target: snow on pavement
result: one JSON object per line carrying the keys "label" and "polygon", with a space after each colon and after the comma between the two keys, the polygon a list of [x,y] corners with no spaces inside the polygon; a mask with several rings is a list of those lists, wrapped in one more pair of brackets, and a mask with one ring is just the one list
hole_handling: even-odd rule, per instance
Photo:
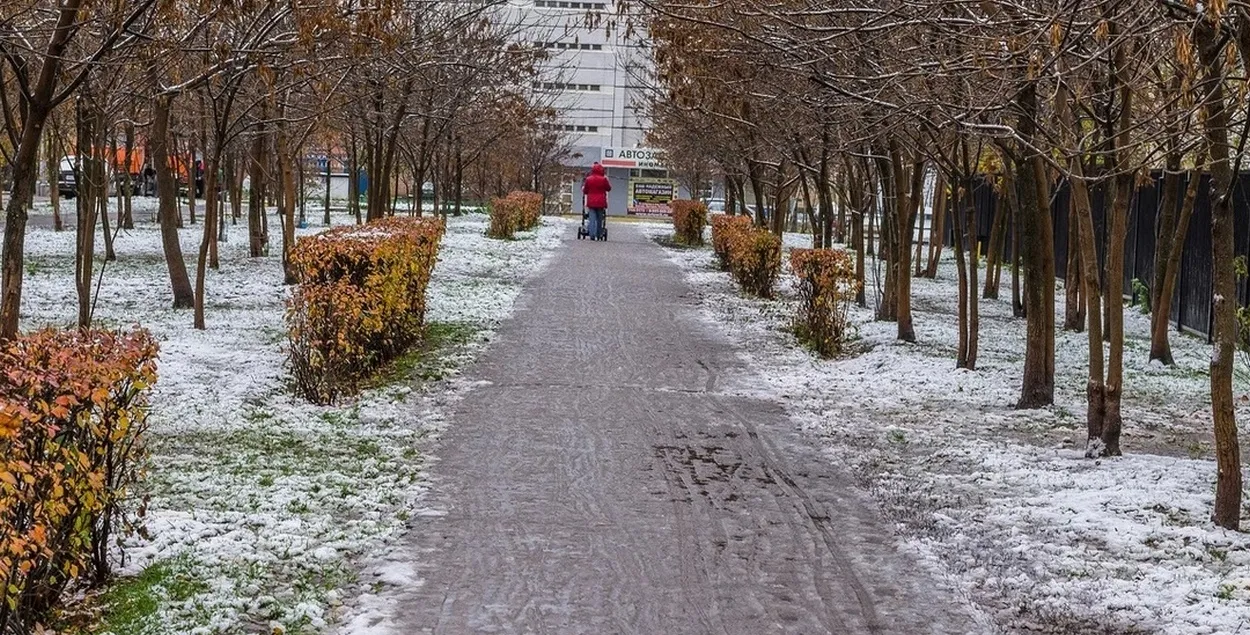
{"label": "snow on pavement", "polygon": [[[1096,461],[1083,458],[1086,334],[1057,334],[1056,405],[1039,411],[1014,410],[1021,382],[1025,322],[1012,317],[1009,300],[982,300],[979,370],[955,370],[956,321],[954,264],[944,260],[937,280],[915,279],[913,306],[918,344],[895,341],[896,324],[873,321],[871,310],[853,308],[857,355],[825,362],[798,347],[788,329],[795,309],[790,277],[783,276],[779,301],[750,300],[737,292],[728,275],[716,270],[710,250],[668,249],[669,257],[683,268],[700,297],[702,315],[740,345],[752,371],[728,381],[726,391],[774,398],[785,404],[794,420],[827,447],[829,459],[851,465],[919,555],[955,575],[1006,631],[1202,634],[1250,632],[1250,535],[1215,528],[1209,521],[1214,481],[1206,371],[1210,349],[1203,340],[1173,333],[1175,368],[1147,364],[1149,318],[1127,307],[1123,457]],[[786,247],[810,245],[810,236],[786,235]],[[648,230],[657,237],[671,234],[671,226],[653,223]],[[1250,416],[1250,399],[1237,402],[1240,421]],[[1003,297],[1010,297],[1010,271],[1003,279]],[[1244,375],[1238,377],[1238,391],[1250,389]]]}
{"label": "snow on pavement", "polygon": [[[136,573],[157,562],[169,568],[172,580],[155,590],[162,598],[162,611],[147,626],[152,633],[244,633],[281,627],[287,632],[316,632],[336,621],[358,579],[361,563],[375,558],[421,509],[424,438],[436,435],[463,389],[457,371],[485,347],[495,326],[508,315],[524,279],[542,267],[567,224],[563,219],[544,219],[542,226],[509,242],[486,240],[484,215],[451,218],[429,290],[428,321],[461,327],[467,338],[436,363],[435,377],[446,378],[414,389],[404,381],[372,390],[339,407],[315,407],[289,395],[285,368],[283,308],[289,292],[282,284],[279,243],[264,258],[248,258],[245,228],[230,227],[231,241],[221,245],[221,270],[208,273],[207,331],[192,330],[190,311],[174,311],[157,227],[147,223],[120,233],[115,246],[120,260],[105,265],[96,313],[98,324],[109,326],[143,325],[161,341],[159,378],[152,395],[147,540],[131,538],[124,573]],[[73,278],[74,233],[32,229],[28,234],[22,328],[71,325],[76,313]],[[180,232],[183,251],[192,267],[201,229],[191,225]],[[136,220],[147,220],[148,199],[136,199]],[[97,273],[102,262],[103,240],[97,235]],[[348,216],[335,216],[335,223],[351,223]]]}

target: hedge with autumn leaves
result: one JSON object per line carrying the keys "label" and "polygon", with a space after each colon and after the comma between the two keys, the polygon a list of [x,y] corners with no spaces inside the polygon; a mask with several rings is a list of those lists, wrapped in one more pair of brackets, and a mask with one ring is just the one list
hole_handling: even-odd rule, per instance
{"label": "hedge with autumn leaves", "polygon": [[387,218],[363,226],[339,228],[299,240],[290,255],[300,283],[289,302],[286,316],[289,332],[289,360],[297,390],[310,401],[322,404],[334,403],[341,395],[353,393],[380,365],[392,360],[423,336],[426,293],[445,226],[441,219]]}
{"label": "hedge with autumn leaves", "polygon": [[711,217],[712,233],[712,243],[714,252],[722,269],[728,271],[731,267],[729,248],[731,235],[742,230],[750,229],[752,225],[750,217],[739,215],[717,214]]}
{"label": "hedge with autumn leaves", "polygon": [[692,200],[674,200],[670,203],[676,240],[687,245],[699,246],[704,244],[703,234],[707,223],[707,207],[702,201]]}
{"label": "hedge with autumn leaves", "polygon": [[492,198],[490,208],[490,225],[487,231],[489,237],[501,239],[512,239],[516,231],[527,231],[537,226],[540,220],[542,207],[542,195],[536,192],[520,191],[513,191],[503,198]]}
{"label": "hedge with autumn leaves", "polygon": [[100,584],[110,575],[109,550],[123,535],[135,530],[144,510],[130,489],[143,474],[148,389],[156,380],[157,343],[143,329],[126,332],[43,330],[0,345],[0,487],[0,633],[31,633],[68,589]]}
{"label": "hedge with autumn leaves", "polygon": [[806,342],[819,354],[825,357],[832,357],[841,354],[847,336],[849,307],[860,287],[856,278],[854,258],[844,250],[832,249],[792,249],[790,253],[791,268],[798,280],[797,289],[800,302],[796,331],[799,337]]}
{"label": "hedge with autumn leaves", "polygon": [[765,229],[754,227],[747,216],[718,215],[713,217],[713,247],[723,267],[730,271],[742,289],[748,293],[765,298],[772,297],[774,286],[781,269],[781,239]]}

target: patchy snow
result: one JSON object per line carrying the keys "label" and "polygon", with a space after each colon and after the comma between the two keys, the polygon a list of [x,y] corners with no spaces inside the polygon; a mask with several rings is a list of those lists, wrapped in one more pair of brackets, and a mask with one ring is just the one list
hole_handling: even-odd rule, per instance
{"label": "patchy snow", "polygon": [[[438,362],[443,379],[414,386],[401,382],[368,391],[352,402],[335,407],[313,406],[289,395],[285,370],[283,310],[289,291],[282,283],[279,243],[263,258],[248,258],[245,227],[230,227],[230,241],[221,245],[221,270],[208,272],[205,332],[191,329],[191,311],[174,311],[157,227],[151,224],[151,200],[136,199],[138,228],[119,233],[116,244],[118,260],[105,266],[95,316],[100,325],[141,324],[161,341],[159,377],[152,396],[149,443],[152,454],[148,486],[151,501],[146,519],[150,540],[130,539],[124,571],[133,574],[156,562],[166,563],[182,583],[177,594],[166,588],[162,612],[151,623],[152,633],[251,633],[280,627],[287,632],[320,631],[337,620],[351,602],[343,590],[356,588],[362,566],[384,554],[409,517],[421,513],[425,439],[437,433],[466,387],[456,371],[485,347],[495,326],[509,315],[523,280],[540,269],[561,238],[569,221],[546,217],[539,228],[508,242],[485,239],[486,216],[451,218],[429,290],[428,321],[468,326],[473,334]],[[36,227],[28,232],[22,328],[72,324],[76,314],[73,275],[74,234]],[[189,226],[179,233],[192,275],[201,227]],[[382,581],[397,585],[409,580],[396,572]],[[97,236],[97,273],[102,262],[103,239]],[[270,219],[271,237],[279,242],[277,218]],[[353,219],[339,213],[334,222],[348,224]],[[301,236],[321,231],[309,226]]]}
{"label": "patchy snow", "polygon": [[[896,341],[896,324],[873,321],[871,310],[853,308],[856,356],[832,361],[821,361],[797,345],[787,330],[795,310],[789,275],[782,278],[779,301],[763,301],[740,296],[726,274],[716,270],[710,250],[669,249],[669,257],[683,268],[701,303],[701,317],[737,343],[749,370],[726,380],[724,391],[773,398],[786,405],[795,421],[826,446],[830,459],[852,466],[910,546],[933,566],[954,576],[1006,631],[1197,634],[1250,632],[1250,535],[1222,530],[1209,523],[1216,469],[1212,456],[1207,369],[1211,348],[1201,339],[1173,333],[1174,368],[1149,362],[1149,317],[1125,307],[1124,458],[1093,460],[1083,458],[1087,336],[1083,333],[1057,333],[1055,406],[1040,410],[1014,410],[1022,380],[1025,321],[1012,317],[1009,300],[982,300],[978,370],[955,369],[956,285],[953,261],[943,261],[937,280],[913,280],[913,311],[918,344]],[[1250,417],[1250,397],[1237,400],[1240,420]],[[809,245],[809,237],[786,235],[786,247]],[[672,232],[667,225],[654,224],[645,230],[658,237]],[[1010,298],[1010,271],[1003,277],[1003,297]],[[1238,391],[1248,390],[1245,377],[1238,377]]]}

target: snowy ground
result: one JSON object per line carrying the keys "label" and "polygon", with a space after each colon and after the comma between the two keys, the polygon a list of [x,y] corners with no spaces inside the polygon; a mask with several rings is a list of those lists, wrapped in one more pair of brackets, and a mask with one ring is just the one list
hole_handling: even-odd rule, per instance
{"label": "snowy ground", "polygon": [[[1014,411],[1021,380],[1025,323],[1012,317],[1009,301],[982,301],[978,371],[955,370],[955,272],[948,258],[936,279],[913,281],[916,345],[896,342],[894,323],[875,323],[869,310],[854,309],[858,356],[824,362],[798,347],[788,331],[794,308],[790,276],[783,276],[781,300],[769,302],[742,297],[725,274],[716,270],[710,250],[669,249],[669,257],[684,268],[702,303],[702,317],[741,345],[751,371],[731,382],[729,390],[774,398],[786,404],[796,422],[827,446],[830,460],[853,466],[915,553],[956,578],[1006,632],[1223,634],[1250,633],[1250,535],[1217,529],[1209,521],[1214,481],[1206,369],[1210,352],[1204,340],[1174,334],[1175,368],[1148,365],[1148,318],[1127,307],[1123,458],[1095,461],[1083,459],[1086,335],[1061,332],[1057,337],[1056,405],[1041,411]],[[1250,419],[1250,398],[1240,397],[1238,417],[1244,431]],[[786,247],[810,246],[810,236],[786,235]],[[671,235],[671,225],[655,224],[647,228],[656,238]],[[1243,375],[1235,386],[1240,395],[1250,389]]]}
{"label": "snowy ground", "polygon": [[[151,589],[162,609],[133,633],[256,633],[280,626],[286,633],[317,632],[337,619],[363,564],[376,558],[421,507],[424,439],[437,432],[464,386],[455,376],[487,343],[493,328],[508,315],[524,279],[541,268],[568,221],[546,218],[540,228],[508,243],[484,238],[485,216],[451,218],[429,292],[428,320],[455,341],[438,359],[421,362],[424,382],[394,381],[340,407],[313,407],[290,395],[284,368],[283,288],[278,243],[266,258],[248,259],[245,227],[231,227],[231,242],[222,245],[221,270],[208,275],[207,331],[192,330],[190,311],[174,311],[158,233],[145,206],[136,212],[139,228],[121,233],[115,246],[120,259],[106,266],[96,312],[98,324],[120,326],[137,323],[151,330],[162,344],[159,378],[152,398],[149,540],[133,539],[124,571],[135,574],[154,565],[163,572]],[[28,235],[22,328],[72,324],[76,313],[73,279],[74,233],[33,228]],[[183,250],[193,264],[200,231],[198,225],[181,231]],[[334,222],[352,222],[345,214]]]}

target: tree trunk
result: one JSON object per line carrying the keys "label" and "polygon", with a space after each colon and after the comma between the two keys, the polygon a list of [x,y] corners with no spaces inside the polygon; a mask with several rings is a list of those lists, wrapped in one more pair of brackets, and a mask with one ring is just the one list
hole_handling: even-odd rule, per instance
{"label": "tree trunk", "polygon": [[856,302],[859,307],[867,307],[866,296],[866,264],[867,258],[865,240],[865,219],[866,205],[861,181],[858,180],[847,161],[848,169],[844,177],[847,183],[846,189],[851,207],[852,241],[856,253],[855,274],[857,285]]}
{"label": "tree trunk", "polygon": [[[206,168],[213,167],[215,169],[206,169],[204,178],[205,190],[205,214],[203,228],[196,269],[193,328],[200,330],[206,329],[204,306],[205,302],[206,273],[210,252],[210,247],[215,244],[214,235],[218,221],[217,217],[219,208],[217,192],[217,171],[215,167],[220,160],[221,150],[219,145],[215,143],[211,151],[212,159],[206,162]],[[206,152],[206,159],[211,152]]]}
{"label": "tree trunk", "polygon": [[295,168],[296,172],[294,190],[296,190],[298,195],[297,203],[298,209],[299,226],[302,227],[306,226],[306,189],[305,170],[303,158],[303,148],[296,148],[295,153],[290,159],[295,162]]}
{"label": "tree trunk", "polygon": [[454,171],[454,194],[455,200],[453,214],[458,217],[462,214],[461,208],[461,204],[463,196],[463,183],[464,179],[463,172],[464,159],[461,139],[457,135],[455,143],[455,147],[456,157]]}
{"label": "tree trunk", "polygon": [[1096,240],[1088,191],[1081,170],[1081,158],[1077,157],[1071,161],[1076,175],[1071,181],[1072,203],[1070,207],[1072,219],[1078,224],[1079,238],[1079,248],[1081,252],[1081,280],[1087,308],[1089,367],[1087,385],[1087,435],[1086,456],[1098,456],[1102,454],[1102,437],[1104,422],[1106,391],[1104,376],[1104,366],[1101,309],[1101,292],[1096,254]]}
{"label": "tree trunk", "polygon": [[1152,307],[1150,360],[1159,360],[1166,365],[1172,365],[1174,361],[1170,346],[1169,327],[1170,311],[1180,270],[1185,240],[1196,203],[1197,191],[1203,179],[1201,167],[1206,163],[1205,151],[1200,150],[1196,164],[1201,168],[1190,173],[1179,215],[1174,226],[1167,231],[1171,236],[1165,259],[1162,282],[1155,297],[1155,302]]}
{"label": "tree trunk", "polygon": [[47,177],[49,185],[49,197],[53,213],[54,231],[59,232],[64,231],[64,226],[61,208],[61,200],[59,188],[59,177],[61,153],[59,134],[54,115],[51,119],[51,132],[45,144],[45,158]]}
{"label": "tree trunk", "polygon": [[948,200],[945,176],[939,172],[934,184],[933,207],[933,219],[929,241],[930,245],[927,267],[924,276],[930,279],[936,279],[942,251],[945,240],[945,225],[947,214],[947,206]]}
{"label": "tree trunk", "polygon": [[95,109],[87,105],[86,100],[79,98],[75,110],[77,158],[80,166],[76,183],[78,191],[76,221],[75,282],[78,304],[77,326],[81,329],[89,329],[91,322],[91,284],[93,275],[95,224],[100,184],[98,180],[101,148],[95,145],[97,123]]}
{"label": "tree trunk", "polygon": [[[1085,453],[1087,457],[1099,456],[1103,453],[1102,438],[1105,414],[1106,388],[1103,349],[1102,298],[1091,199],[1084,169],[1085,156],[1079,152],[1068,158],[1070,195],[1069,212],[1069,227],[1076,225],[1079,241],[1076,245],[1069,244],[1069,262],[1074,248],[1080,248],[1080,278],[1087,314],[1088,369],[1087,384],[1087,440]],[[1075,142],[1081,138],[1083,129],[1074,114],[1073,98],[1062,82],[1056,91],[1055,108],[1062,125],[1068,132],[1067,138]]]}
{"label": "tree trunk", "polygon": [[979,345],[979,317],[978,282],[979,260],[977,252],[978,239],[975,207],[970,197],[969,204],[965,206],[966,219],[964,226],[967,236],[968,257],[967,282],[965,290],[968,316],[967,329],[967,345],[965,351],[964,368],[975,371]]}
{"label": "tree trunk", "polygon": [[799,167],[800,179],[800,185],[804,208],[808,221],[811,226],[812,249],[822,248],[822,241],[819,221],[816,217],[811,194],[811,188],[805,175],[803,175],[803,168]]}
{"label": "tree trunk", "polygon": [[[918,277],[922,276],[924,269],[922,265],[924,262],[924,250],[925,240],[922,238],[915,239],[915,248],[913,257],[914,265],[913,277]],[[926,224],[923,212],[923,203],[917,206],[916,218],[918,226],[917,230],[912,234],[917,237],[922,237],[925,235],[925,228]]]}
{"label": "tree trunk", "polygon": [[135,131],[133,122],[127,121],[124,127],[125,142],[124,197],[123,204],[119,212],[119,226],[124,229],[134,229],[133,210],[133,197],[135,189],[134,176],[132,172],[132,168],[134,161],[135,139]]}
{"label": "tree trunk", "polygon": [[1236,350],[1236,285],[1234,267],[1233,169],[1231,165],[1229,139],[1230,116],[1225,96],[1223,62],[1224,42],[1214,25],[1205,16],[1197,19],[1192,33],[1203,69],[1203,76],[1197,94],[1205,96],[1203,106],[1205,135],[1211,159],[1212,188],[1211,237],[1214,268],[1212,286],[1213,295],[1212,316],[1214,349],[1210,359],[1209,371],[1217,470],[1217,478],[1212,520],[1216,525],[1238,531],[1240,524],[1242,488],[1241,462],[1237,435],[1232,384],[1234,357]]}
{"label": "tree trunk", "polygon": [[17,336],[18,330],[24,269],[24,241],[28,216],[28,209],[32,202],[38,174],[38,153],[44,125],[54,105],[53,100],[62,59],[70,40],[81,24],[78,15],[83,0],[65,0],[58,6],[57,23],[43,55],[43,61],[36,82],[28,88],[29,101],[12,164],[13,182],[11,194],[6,206],[3,249],[0,259],[0,341],[12,339]]}
{"label": "tree trunk", "polygon": [[758,165],[753,159],[747,160],[749,178],[756,206],[754,223],[757,227],[766,227],[765,206],[766,199],[764,192],[763,184]]}
{"label": "tree trunk", "polygon": [[326,147],[326,163],[324,185],[325,189],[324,196],[324,207],[323,226],[328,227],[332,225],[331,212],[332,165],[333,148],[330,145]]}
{"label": "tree trunk", "polygon": [[893,266],[894,272],[896,321],[898,325],[897,338],[903,341],[912,342],[916,340],[911,309],[911,256],[912,238],[915,234],[914,223],[923,189],[924,166],[923,162],[913,162],[909,174],[904,168],[904,163],[896,145],[892,142],[891,152],[897,190],[897,230],[895,234],[896,246]]}
{"label": "tree trunk", "polygon": [[[819,170],[817,197],[821,227],[820,231],[821,237],[820,246],[824,248],[832,248],[835,238],[834,233],[833,198],[830,193],[832,182],[830,171],[829,150],[829,130],[826,126],[822,133],[822,152]],[[844,240],[848,229],[845,225],[848,210],[844,199],[838,206],[839,222],[843,224],[837,228],[838,241]],[[849,213],[854,214],[855,210],[851,209]],[[862,225],[860,238],[862,238]]]}
{"label": "tree trunk", "polygon": [[1106,274],[1112,292],[1106,298],[1109,332],[1108,337],[1109,347],[1102,437],[1102,452],[1104,456],[1121,456],[1120,440],[1122,427],[1121,402],[1123,387],[1124,322],[1122,294],[1119,287],[1123,278],[1124,260],[1124,243],[1127,232],[1127,219],[1133,195],[1135,174],[1126,173],[1117,175],[1115,185],[1115,200],[1111,206],[1113,216],[1109,233],[1110,239],[1106,261]]}
{"label": "tree trunk", "polygon": [[[897,297],[895,289],[895,271],[893,265],[898,259],[895,252],[897,239],[897,211],[900,194],[897,190],[892,174],[890,161],[883,158],[877,162],[876,185],[871,191],[882,191],[880,215],[881,236],[877,253],[877,257],[884,260],[884,282],[878,307],[876,319],[882,321],[895,321],[897,317]],[[870,196],[869,200],[876,202],[877,197]]]}
{"label": "tree trunk", "polygon": [[[1121,402],[1123,389],[1124,315],[1123,301],[1124,245],[1127,232],[1127,223],[1135,188],[1136,174],[1128,170],[1130,135],[1132,124],[1132,89],[1127,69],[1128,45],[1122,42],[1116,48],[1113,57],[1114,71],[1112,75],[1119,99],[1120,112],[1113,138],[1115,177],[1105,267],[1108,292],[1106,298],[1107,340],[1109,344],[1101,449],[1103,456],[1121,456],[1120,442],[1122,427]],[[1118,34],[1119,24],[1111,26],[1113,38]]]}
{"label": "tree trunk", "polygon": [[1053,403],[1055,366],[1054,313],[1054,287],[1055,273],[1051,216],[1042,159],[1033,150],[1038,112],[1037,85],[1031,82],[1019,94],[1017,104],[1017,127],[1022,141],[1018,149],[1023,159],[1015,172],[1018,176],[1021,224],[1021,235],[1028,238],[1021,241],[1021,253],[1024,270],[1024,305],[1028,321],[1021,397],[1017,404],[1020,409],[1039,408]]}
{"label": "tree trunk", "polygon": [[[97,206],[99,219],[105,244],[105,262],[111,262],[116,260],[113,236],[110,230],[109,216],[108,212],[111,181],[109,173],[111,168],[110,163],[116,164],[117,148],[115,136],[110,140],[106,130],[104,115],[102,111],[97,110],[94,115],[97,126],[95,133],[96,142],[99,149],[100,159],[97,167],[99,188],[94,201]],[[107,157],[102,154],[107,146],[109,152]],[[119,210],[121,200],[119,195]]]}
{"label": "tree trunk", "polygon": [[988,248],[986,277],[982,297],[986,299],[997,299],[999,295],[1003,254],[1006,230],[1006,220],[1011,212],[1009,198],[1005,193],[1014,186],[1009,170],[1005,170],[1003,177],[1003,195],[999,196],[991,230]]}
{"label": "tree trunk", "polygon": [[186,153],[187,187],[187,201],[189,216],[189,223],[194,226],[197,222],[196,213],[196,203],[197,195],[196,190],[197,162],[195,158],[197,148],[195,142],[194,136],[191,136],[191,141]]}
{"label": "tree trunk", "polygon": [[[225,157],[225,174],[226,186],[229,191],[229,196],[231,207],[231,225],[237,225],[242,209],[242,188],[240,171],[238,165],[236,152],[230,152]],[[219,241],[223,237],[219,235]]]}
{"label": "tree trunk", "polygon": [[179,213],[176,198],[176,177],[171,164],[168,150],[170,115],[173,97],[169,95],[160,95],[154,101],[151,145],[153,153],[152,159],[156,172],[159,197],[159,219],[163,250],[168,266],[175,308],[192,308],[194,304],[194,293],[180,246],[177,226]]}
{"label": "tree trunk", "polygon": [[[266,158],[265,154],[266,142],[266,132],[262,123],[255,132],[249,156],[250,187],[248,207],[249,253],[250,257],[260,257],[265,255],[268,240],[264,226],[265,214]],[[262,119],[266,116],[262,109]]]}
{"label": "tree trunk", "polygon": [[952,207],[954,233],[953,248],[956,263],[957,281],[957,326],[958,330],[956,367],[964,369],[967,365],[969,342],[969,309],[968,304],[969,292],[968,260],[970,255],[966,247],[969,234],[965,226],[974,215],[965,213],[972,183],[970,178],[952,179],[955,184],[953,195],[954,199]]}
{"label": "tree trunk", "polygon": [[1085,312],[1087,308],[1083,288],[1082,250],[1080,234],[1081,221],[1076,210],[1075,194],[1069,194],[1068,219],[1067,262],[1065,281],[1065,317],[1063,327],[1066,331],[1079,332],[1084,331]]}
{"label": "tree trunk", "polygon": [[277,130],[277,157],[282,187],[280,218],[282,219],[282,260],[285,284],[295,284],[298,280],[290,260],[290,255],[295,239],[295,222],[297,189],[294,182],[294,171],[293,164],[295,152],[285,125],[280,123]]}

